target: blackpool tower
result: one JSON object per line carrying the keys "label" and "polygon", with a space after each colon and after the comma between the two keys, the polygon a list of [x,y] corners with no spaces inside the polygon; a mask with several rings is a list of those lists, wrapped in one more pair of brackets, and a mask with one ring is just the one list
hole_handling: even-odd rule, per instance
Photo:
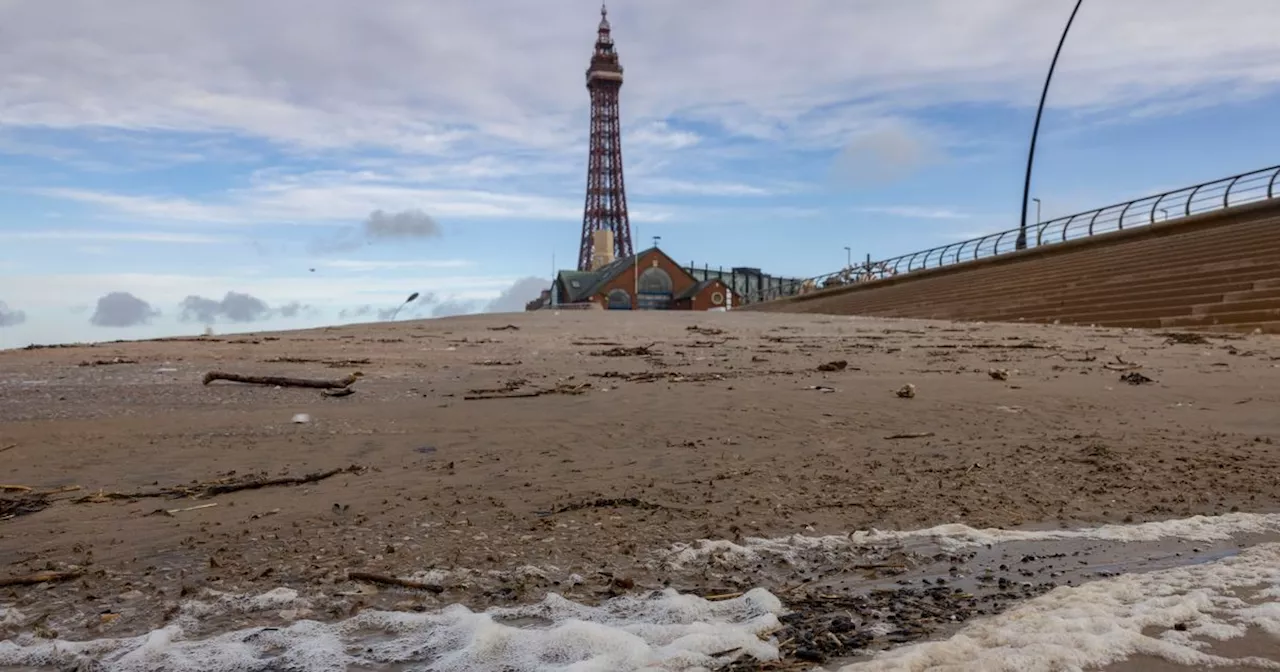
{"label": "blackpool tower", "polygon": [[[599,264],[600,259],[619,259],[631,256],[633,252],[622,165],[619,110],[619,94],[623,79],[623,72],[613,41],[606,8],[602,5],[595,49],[586,73],[586,84],[591,100],[590,145],[588,161],[587,183],[578,269],[586,272]],[[594,249],[597,244],[608,245],[611,240],[612,250]]]}

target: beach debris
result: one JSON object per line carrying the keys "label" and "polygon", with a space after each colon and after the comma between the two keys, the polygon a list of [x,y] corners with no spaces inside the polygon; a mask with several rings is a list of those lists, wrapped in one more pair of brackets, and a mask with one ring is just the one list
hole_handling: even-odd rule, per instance
{"label": "beach debris", "polygon": [[845,360],[837,360],[821,364],[817,367],[817,371],[828,372],[844,371],[848,366],[848,362]]}
{"label": "beach debris", "polygon": [[341,379],[333,380],[307,379],[278,376],[263,376],[247,375],[218,371],[210,371],[203,377],[203,384],[208,385],[217,380],[250,384],[284,387],[294,387],[324,389],[337,389],[349,387],[357,381],[363,374],[359,372],[354,372]]}
{"label": "beach debris", "polygon": [[219,505],[215,502],[204,504],[181,508],[169,509],[157,509],[153,514],[174,516],[175,514],[211,508]]}
{"label": "beach debris", "polygon": [[484,400],[518,398],[530,398],[553,394],[579,395],[584,394],[593,387],[590,382],[576,383],[561,382],[550,388],[538,388],[523,391],[518,389],[528,381],[509,381],[504,388],[485,390],[473,390],[468,394],[463,396],[464,400]]}
{"label": "beach debris", "polygon": [[14,448],[15,448],[19,445],[15,443],[7,444],[0,447],[0,453],[5,452]]}
{"label": "beach debris", "polygon": [[816,391],[823,393],[833,393],[837,391],[835,388],[827,386],[817,385],[811,385],[805,389]]}
{"label": "beach debris", "polygon": [[916,397],[916,387],[912,384],[908,383],[899,388],[895,393],[899,398],[906,398],[908,399]]}
{"label": "beach debris", "polygon": [[1007,381],[1010,375],[1008,370],[1001,368],[993,368],[988,370],[989,377],[998,381]]}
{"label": "beach debris", "polygon": [[488,330],[493,331],[508,331],[519,330],[520,328],[513,324],[507,324],[503,326],[493,327],[488,327]]}
{"label": "beach debris", "polygon": [[71,571],[43,571],[27,575],[8,577],[0,577],[0,587],[25,586],[68,581],[82,576],[84,572],[79,570]]}
{"label": "beach debris", "polygon": [[100,491],[74,500],[75,503],[97,503],[110,501],[152,498],[199,498],[269,487],[308,484],[324,480],[336,475],[346,473],[356,474],[364,472],[368,468],[358,465],[353,465],[348,467],[340,468],[299,476],[234,480],[224,479],[191,485],[173,486],[154,490],[127,492],[116,492]]}
{"label": "beach debris", "polygon": [[1154,382],[1154,380],[1136,371],[1131,371],[1131,372],[1120,375],[1120,381],[1133,385],[1140,385]]}
{"label": "beach debris", "polygon": [[686,331],[694,332],[705,335],[720,335],[725,333],[724,330],[711,327],[706,327],[695,325],[686,326]]}
{"label": "beach debris", "polygon": [[291,422],[295,424],[305,424],[311,422],[311,415],[304,413],[299,413],[292,416]]}
{"label": "beach debris", "polygon": [[613,371],[609,371],[599,374],[588,374],[595,377],[620,379],[629,382],[653,382],[662,380],[673,383],[686,382],[704,382],[725,380],[728,374],[716,372],[687,372],[683,373],[674,371],[647,371],[632,373],[628,373]]}
{"label": "beach debris", "polygon": [[909,432],[907,433],[901,433],[893,434],[883,437],[887,440],[910,439],[926,438],[935,436],[935,432]]}
{"label": "beach debris", "polygon": [[123,364],[137,364],[138,360],[121,357],[115,357],[111,359],[105,359],[85,360],[80,362],[77,366],[84,367],[105,366]]}
{"label": "beach debris", "polygon": [[616,357],[635,356],[644,356],[652,354],[652,349],[658,343],[653,343],[643,346],[633,346],[629,347],[623,346],[619,346],[603,350],[590,352],[594,356]]}
{"label": "beach debris", "polygon": [[1167,332],[1158,334],[1166,339],[1165,344],[1181,344],[1204,345],[1210,344],[1209,340],[1199,333],[1187,332]]}
{"label": "beach debris", "polygon": [[1142,364],[1134,362],[1127,361],[1119,355],[1114,355],[1115,363],[1105,363],[1101,366],[1106,369],[1116,371],[1127,371],[1142,368]]}
{"label": "beach debris", "polygon": [[355,394],[356,390],[350,387],[345,388],[333,389],[323,389],[320,393],[322,397],[335,398],[339,398],[349,396]]}
{"label": "beach debris", "polygon": [[621,498],[599,498],[565,505],[549,511],[534,512],[540,517],[594,508],[634,508],[644,510],[670,509],[670,507],[645,501],[632,497],[625,497]]}
{"label": "beach debris", "polygon": [[352,581],[368,583],[378,585],[398,587],[431,592],[437,594],[444,592],[445,588],[441,585],[428,583],[373,573],[357,571],[348,572],[347,578]]}

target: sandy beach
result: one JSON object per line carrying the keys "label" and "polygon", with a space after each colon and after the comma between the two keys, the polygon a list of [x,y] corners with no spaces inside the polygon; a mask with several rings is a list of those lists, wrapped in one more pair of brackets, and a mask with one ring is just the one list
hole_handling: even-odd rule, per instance
{"label": "sandy beach", "polygon": [[[701,540],[744,540],[918,529],[947,524],[1048,530],[1280,511],[1279,341],[1266,336],[1195,336],[1053,326],[982,325],[798,315],[546,312],[0,352],[0,455],[6,489],[0,520],[0,579],[54,572],[66,580],[0,588],[0,601],[27,617],[2,624],[1,637],[42,627],[58,638],[138,635],[162,626],[200,591],[251,595],[281,588],[340,597],[312,607],[312,619],[340,619],[371,608],[423,611],[458,602],[474,609],[537,602],[553,591],[587,603],[667,588],[719,599],[763,587],[786,603],[808,600],[834,567],[889,584],[926,556],[917,550],[851,548],[816,559],[738,566],[685,563]],[[967,606],[962,621],[998,612],[1066,581],[1044,565],[1031,581],[990,557],[1019,587],[991,591],[1009,597]],[[360,374],[347,397],[308,388],[202,380],[209,371],[316,379]],[[842,659],[856,642],[807,653],[783,646],[784,664]],[[380,590],[351,572],[412,579],[429,589]],[[897,639],[880,637],[873,649],[938,636],[946,627],[921,627]],[[977,560],[939,549],[928,560],[946,567]]]}

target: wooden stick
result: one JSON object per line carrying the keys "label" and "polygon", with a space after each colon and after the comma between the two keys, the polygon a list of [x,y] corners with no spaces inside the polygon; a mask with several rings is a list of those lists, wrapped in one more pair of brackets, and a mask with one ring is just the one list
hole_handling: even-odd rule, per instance
{"label": "wooden stick", "polygon": [[353,466],[344,468],[332,469],[327,471],[314,473],[299,477],[284,477],[251,481],[238,483],[220,484],[211,485],[206,488],[203,494],[210,496],[274,486],[307,484],[320,481],[341,473],[356,473],[364,470],[363,466]]}
{"label": "wooden stick", "polygon": [[886,440],[907,439],[926,438],[934,436],[935,432],[911,432],[909,433],[901,433],[889,435],[884,437]]}
{"label": "wooden stick", "polygon": [[735,599],[744,595],[740,591],[735,593],[731,593],[705,596],[703,599],[710,601],[722,601],[731,599]]}
{"label": "wooden stick", "polygon": [[356,382],[360,376],[356,373],[351,374],[339,380],[327,380],[294,378],[279,376],[256,376],[217,371],[210,371],[203,377],[203,384],[207,385],[216,380],[222,380],[233,382],[271,386],[308,388],[319,389],[339,389],[348,387]]}
{"label": "wooden stick", "polygon": [[80,577],[84,573],[81,571],[68,571],[64,572],[52,571],[44,571],[29,575],[4,578],[0,578],[0,587],[23,586],[65,581]]}
{"label": "wooden stick", "polygon": [[444,592],[445,588],[443,586],[383,575],[365,572],[348,572],[349,580],[389,586],[393,586],[426,591],[438,594]]}
{"label": "wooden stick", "polygon": [[33,488],[28,486],[16,485],[12,485],[0,484],[0,491],[29,492],[33,490]]}
{"label": "wooden stick", "polygon": [[192,511],[215,507],[219,505],[215,502],[213,503],[203,504],[189,507],[164,510],[167,514],[171,515],[179,513]]}

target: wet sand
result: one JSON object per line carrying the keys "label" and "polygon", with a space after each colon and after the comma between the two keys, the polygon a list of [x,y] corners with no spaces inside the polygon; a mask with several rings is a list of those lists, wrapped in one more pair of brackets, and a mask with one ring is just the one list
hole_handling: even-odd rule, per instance
{"label": "wet sand", "polygon": [[[1280,342],[1264,336],[1176,339],[1149,332],[758,314],[632,314],[568,312],[474,317],[289,332],[0,352],[0,455],[8,483],[43,492],[79,487],[44,497],[10,491],[0,523],[0,577],[84,569],[74,581],[0,590],[0,600],[25,612],[47,611],[61,637],[142,633],[163,623],[183,597],[206,588],[246,594],[284,586],[343,595],[314,617],[337,618],[370,606],[423,609],[459,602],[475,607],[536,601],[549,590],[592,601],[667,585],[709,596],[762,586],[787,597],[825,569],[672,567],[660,552],[694,540],[836,534],[862,529],[912,529],[959,521],[974,527],[1032,525],[1059,527],[1280,510],[1280,428],[1275,422]],[[335,378],[360,370],[352,396],[326,399],[316,390],[200,381],[213,369],[242,373]],[[346,579],[351,570],[438,580],[443,592],[369,591]],[[248,480],[317,474],[352,468],[309,483],[217,492]],[[1133,385],[1120,379],[1136,372],[1151,381]],[[152,497],[179,488],[196,497]],[[895,393],[913,384],[912,399]]]}

